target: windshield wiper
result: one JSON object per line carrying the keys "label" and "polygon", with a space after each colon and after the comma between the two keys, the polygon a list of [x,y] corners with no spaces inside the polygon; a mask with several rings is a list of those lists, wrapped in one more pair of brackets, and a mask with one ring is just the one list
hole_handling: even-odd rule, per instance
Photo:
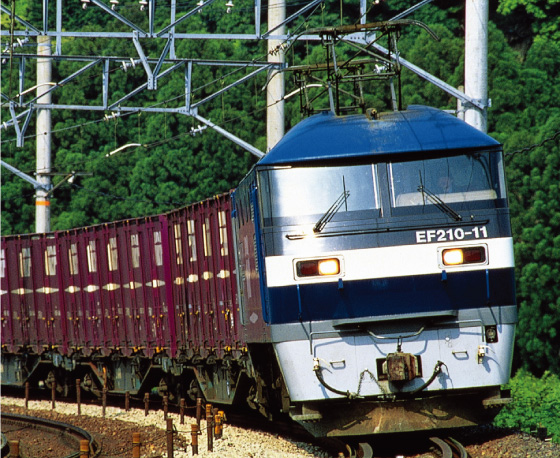
{"label": "windshield wiper", "polygon": [[343,203],[345,203],[350,194],[350,191],[346,190],[342,192],[342,193],[320,219],[316,223],[313,228],[313,233],[319,233],[323,230],[327,223],[331,220],[341,207]]}
{"label": "windshield wiper", "polygon": [[422,195],[426,194],[427,197],[440,211],[454,219],[456,221],[461,221],[462,219],[461,215],[456,212],[440,198],[435,194],[428,190],[425,186],[421,184],[417,190],[422,193]]}

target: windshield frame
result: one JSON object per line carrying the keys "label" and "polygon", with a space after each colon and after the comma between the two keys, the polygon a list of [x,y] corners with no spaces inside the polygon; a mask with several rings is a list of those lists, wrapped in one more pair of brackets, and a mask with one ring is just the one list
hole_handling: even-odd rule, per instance
{"label": "windshield frame", "polygon": [[[311,163],[295,166],[270,166],[257,168],[257,176],[263,228],[270,227],[309,226],[309,233],[313,233],[313,227],[327,215],[328,219],[325,232],[330,233],[343,226],[349,229],[353,226],[360,227],[375,225],[388,226],[394,218],[404,217],[403,222],[424,215],[431,218],[436,214],[453,222],[460,222],[472,217],[472,212],[488,209],[507,208],[507,191],[506,187],[503,152],[501,148],[473,151],[462,150],[441,152],[419,152],[413,155],[396,155],[375,157],[379,160],[373,163],[371,156],[368,161],[358,161],[350,164],[346,161],[341,167],[367,167],[371,169],[374,193],[375,208],[349,211],[342,209],[336,210],[333,215],[328,214],[329,210],[344,191],[344,187],[332,191],[331,201],[326,202],[316,211],[305,214],[283,215],[271,215],[271,204],[269,196],[275,191],[271,189],[267,174],[288,170],[306,171],[310,172],[317,169],[341,168],[340,163],[316,164]],[[428,194],[438,196],[423,183],[413,191],[421,202],[423,188],[425,192],[425,202],[407,206],[395,206],[393,194],[390,168],[391,164],[409,164],[417,162],[424,162],[448,160],[452,161],[473,156],[480,156],[486,159],[491,169],[492,185],[496,187],[496,196],[479,196],[473,200],[457,201],[448,201],[444,198],[438,206],[438,199],[428,198]],[[292,199],[292,205],[303,205],[305,199]],[[350,193],[350,200],[354,197],[351,183],[346,185],[347,189]]]}
{"label": "windshield frame", "polygon": [[[493,208],[507,206],[507,194],[503,155],[501,150],[487,150],[444,156],[435,156],[398,161],[389,161],[385,164],[391,216],[443,212],[451,215],[456,212],[486,208]],[[408,180],[402,179],[404,167],[409,165]],[[397,180],[395,169],[397,165],[402,167],[400,180]],[[471,168],[467,167],[470,160]],[[465,172],[464,177],[459,171]],[[435,177],[440,178],[437,183]]]}
{"label": "windshield frame", "polygon": [[[268,167],[257,170],[257,175],[263,225],[268,226],[316,225],[328,215],[327,226],[340,221],[350,221],[377,218],[381,215],[381,204],[377,168],[377,164],[369,163],[334,165],[312,165],[292,167]],[[359,182],[350,172],[358,174],[368,173],[372,182]],[[334,212],[332,208],[341,195],[346,195],[340,206]],[[321,175],[331,179],[319,186],[318,181]],[[368,191],[372,191],[372,199],[365,202],[364,197]],[[277,189],[280,183],[284,184],[283,190]],[[301,199],[301,195],[308,195],[309,199]],[[314,202],[316,208],[308,210]],[[296,189],[300,189],[300,197],[297,194]],[[275,201],[270,198],[276,197]]]}

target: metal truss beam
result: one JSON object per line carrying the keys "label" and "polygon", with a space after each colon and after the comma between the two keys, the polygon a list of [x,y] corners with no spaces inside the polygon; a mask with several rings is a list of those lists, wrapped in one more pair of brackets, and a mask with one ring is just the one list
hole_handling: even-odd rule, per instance
{"label": "metal truss beam", "polygon": [[[20,101],[11,100],[7,94],[1,94],[2,98],[15,108],[23,109],[33,106],[37,108],[86,110],[91,109],[117,110],[132,109],[136,111],[147,111],[147,106],[131,106],[125,107],[121,105],[145,90],[150,90],[150,83],[152,88],[157,88],[157,81],[184,66],[189,69],[189,81],[192,81],[192,66],[234,67],[239,69],[248,68],[256,68],[253,72],[240,78],[226,87],[196,103],[196,107],[200,106],[238,85],[266,70],[281,70],[284,65],[255,61],[228,61],[193,59],[166,59],[170,44],[169,39],[167,45],[159,59],[150,59],[145,56],[140,46],[137,47],[141,58],[137,60],[126,57],[112,56],[108,57],[64,56],[63,60],[87,63],[83,67],[60,81],[49,83],[53,86],[45,92],[41,96],[57,90],[100,64],[101,73],[103,105],[99,108],[85,103],[81,105],[45,104],[35,103],[39,97],[35,97],[28,101],[23,101],[23,94],[30,91],[34,87],[16,94]],[[124,70],[130,66],[135,66],[141,62],[147,75],[147,81],[116,101],[111,101],[109,81],[110,65],[117,65]],[[13,54],[12,57],[16,59],[28,60],[39,57],[37,55],[21,54]],[[149,110],[155,112],[170,112],[166,109],[157,107]],[[161,72],[162,65],[170,66]],[[151,71],[151,65],[155,64],[155,69]],[[185,95],[190,100],[190,93]],[[1,58],[8,57],[2,53]],[[188,111],[191,106],[186,106]],[[3,128],[7,127],[5,122]]]}
{"label": "metal truss beam", "polygon": [[[261,33],[261,0],[254,0],[254,33],[232,34],[176,33],[176,27],[184,23],[195,14],[210,6],[215,0],[204,0],[185,14],[177,18],[177,0],[172,0],[165,5],[170,8],[168,23],[157,30],[154,23],[156,0],[147,0],[148,26],[142,26],[126,17],[126,11],[114,10],[108,0],[96,0],[82,1],[82,5],[97,8],[109,18],[116,19],[123,28],[117,31],[91,31],[69,30],[63,25],[63,12],[68,13],[69,5],[61,0],[42,0],[42,25],[35,25],[17,16],[4,4],[0,5],[2,13],[18,24],[12,35],[9,30],[0,30],[0,38],[10,37],[11,43],[15,37],[23,37],[28,40],[41,36],[47,36],[57,40],[52,58],[53,66],[61,62],[84,62],[80,69],[58,81],[51,82],[52,86],[46,93],[56,92],[63,86],[83,76],[88,72],[98,71],[100,76],[93,75],[94,79],[101,82],[102,105],[92,104],[85,100],[82,104],[36,103],[38,96],[27,100],[23,96],[33,88],[25,90],[26,85],[25,63],[40,58],[37,54],[15,53],[8,45],[1,54],[2,59],[20,59],[19,92],[12,100],[8,94],[0,94],[3,102],[1,106],[10,109],[11,120],[2,123],[2,129],[14,126],[18,146],[23,146],[24,134],[32,114],[38,109],[128,112],[178,113],[194,117],[257,156],[262,153],[199,115],[198,111],[210,101],[265,71],[283,69],[284,65],[265,62],[226,61],[180,58],[175,55],[175,39],[251,40],[268,39],[288,39],[288,36],[272,36],[272,30],[267,31],[264,37]],[[96,56],[72,56],[63,54],[63,38],[99,39],[121,39],[133,43],[137,53],[136,57]],[[243,71],[244,75],[217,91],[194,103],[192,99],[193,71],[197,66],[236,67]],[[184,67],[185,90],[184,105],[172,108],[146,102],[134,103],[134,97],[145,91],[156,91],[158,80]],[[123,70],[141,63],[145,74],[145,81],[127,94],[118,98],[112,98],[110,76],[116,65],[122,66]],[[150,58],[144,50],[142,39],[156,43],[166,41],[158,58]],[[311,0],[287,19],[285,24],[293,21],[324,0]],[[56,27],[50,28],[48,12],[54,9],[48,5],[55,3]],[[245,75],[243,68],[254,70]],[[79,1],[76,13],[82,11]],[[20,126],[21,120],[25,115],[25,122]],[[77,8],[74,2],[71,8]]]}
{"label": "metal truss beam", "polygon": [[41,183],[32,177],[26,174],[18,169],[14,167],[2,160],[0,160],[0,164],[7,169],[19,177],[23,179],[33,185],[36,190],[42,190],[47,192],[51,189],[48,187],[46,187]]}
{"label": "metal truss beam", "polygon": [[[57,39],[57,51],[54,55],[61,54],[60,45],[60,39],[65,37],[82,38],[113,38],[132,39],[134,33],[138,34],[138,38],[155,38],[204,39],[214,39],[221,40],[228,39],[253,40],[265,38],[271,35],[272,30],[267,31],[265,36],[260,32],[261,24],[261,0],[254,0],[254,33],[240,34],[222,34],[218,33],[208,34],[177,33],[174,31],[176,27],[215,2],[217,0],[206,0],[176,20],[176,0],[171,0],[170,16],[169,23],[156,32],[154,22],[156,4],[155,0],[149,0],[148,8],[149,16],[149,31],[145,30],[140,26],[114,10],[102,0],[89,0],[85,3],[98,8],[111,17],[116,19],[131,30],[125,32],[101,31],[89,32],[67,30],[63,31],[64,27],[62,23],[63,0],[43,0],[43,20],[42,29],[15,15],[13,19],[26,29],[13,31],[13,37],[34,37],[40,35],[46,35]],[[281,25],[288,24],[325,0],[310,0],[308,4],[304,6],[284,21]],[[48,28],[48,19],[49,3],[56,1],[56,26],[54,30]],[[9,8],[2,4],[0,10],[11,18],[12,14]],[[12,35],[9,30],[0,30],[0,36],[4,37]],[[288,39],[287,35],[280,35],[276,39]]]}
{"label": "metal truss beam", "polygon": [[106,13],[114,17],[135,31],[146,36],[148,34],[138,26],[127,19],[115,11],[114,11],[102,2],[99,0],[89,0],[93,3],[100,8]]}
{"label": "metal truss beam", "polygon": [[[150,76],[149,81],[143,84],[132,91],[107,107],[106,103],[104,106],[109,109],[112,110],[121,105],[124,101],[128,100],[146,89],[150,89],[149,85],[150,83]],[[180,62],[175,64],[170,68],[166,69],[164,72],[156,74],[154,78],[152,74],[152,86],[157,86],[157,80],[167,75],[176,69],[184,64],[184,62]]]}
{"label": "metal truss beam", "polygon": [[[128,19],[122,14],[112,9],[108,0],[89,0],[90,8],[97,8],[110,18],[117,19],[126,31],[78,31],[66,30],[63,23],[63,10],[68,7],[68,0],[65,6],[63,0],[42,0],[43,19],[39,27],[15,15],[3,3],[0,10],[25,30],[14,30],[12,38],[9,30],[0,30],[0,38],[9,37],[14,46],[13,39],[17,37],[31,38],[45,35],[56,39],[56,46],[52,58],[53,65],[65,61],[80,61],[86,64],[80,69],[52,85],[48,92],[56,91],[60,87],[84,75],[88,70],[96,68],[99,63],[102,98],[102,105],[92,105],[85,102],[80,105],[48,104],[36,104],[37,97],[24,101],[25,73],[25,60],[40,58],[33,54],[17,54],[8,46],[2,51],[1,59],[20,59],[19,90],[17,101],[2,93],[3,107],[10,107],[11,120],[3,123],[1,129],[14,125],[20,147],[23,143],[23,136],[32,113],[40,108],[97,111],[181,113],[205,121],[197,112],[204,105],[230,89],[267,70],[283,70],[283,65],[258,62],[225,61],[178,58],[175,53],[175,39],[249,40],[270,39],[291,42],[295,40],[320,41],[321,37],[312,33],[294,36],[284,34],[272,35],[276,30],[317,7],[324,0],[310,0],[281,23],[261,34],[261,0],[254,0],[254,33],[234,34],[209,34],[177,32],[176,27],[184,23],[195,14],[212,4],[215,0],[204,1],[177,19],[177,0],[170,0],[169,22],[156,32],[154,23],[156,0],[148,0],[148,30]],[[193,67],[203,65],[212,66],[255,67],[254,71],[199,101],[192,103]],[[95,56],[64,56],[62,38],[75,38],[96,39],[100,38],[129,40],[136,47],[137,57]],[[145,106],[133,103],[133,98],[144,91],[156,91],[159,79],[168,75],[184,66],[185,92],[184,105],[172,108],[153,105]],[[480,108],[480,101],[473,99],[397,55],[390,55],[387,50],[375,43],[375,34],[357,30],[344,33],[344,41],[362,46],[386,55],[388,59],[397,60],[400,64],[463,102]],[[126,71],[127,66],[141,64],[146,76],[145,82],[117,100],[111,98],[110,74],[116,63]],[[141,44],[140,39],[150,40],[154,43],[165,43],[158,58],[147,57]],[[398,20],[432,0],[423,0],[393,19]],[[53,10],[51,3],[55,3],[56,22],[54,30],[49,28],[48,12]],[[25,121],[21,129],[18,121],[25,116]],[[218,131],[217,126],[204,123]],[[365,14],[360,21],[365,23]]]}
{"label": "metal truss beam", "polygon": [[[22,19],[16,15],[14,14],[13,18],[17,22],[21,24],[27,29],[28,29],[37,34],[43,34],[40,30],[36,28],[28,22]],[[6,7],[5,6],[0,4],[0,10],[6,14],[10,17],[12,17],[11,11]],[[1,36],[8,35],[9,37],[9,31],[6,35],[5,31],[1,31]],[[23,34],[18,34],[21,36],[26,36],[29,34],[25,33]]]}
{"label": "metal truss beam", "polygon": [[54,83],[54,86],[43,93],[39,96],[37,96],[28,102],[22,105],[27,106],[31,104],[40,98],[46,95],[60,87],[64,86],[64,85],[73,80],[86,71],[93,67],[102,60],[98,59],[84,66],[84,67],[57,83]]}
{"label": "metal truss beam", "polygon": [[32,108],[23,113],[19,114],[22,118],[25,113],[26,117],[23,125],[20,129],[18,121],[18,117],[15,112],[15,104],[10,102],[9,108],[12,119],[12,123],[15,129],[17,138],[16,143],[16,147],[23,147],[24,141],[24,136],[30,121],[32,115],[34,110]]}
{"label": "metal truss beam", "polygon": [[269,65],[261,67],[249,74],[235,82],[227,86],[213,94],[207,97],[201,101],[193,105],[192,104],[192,108],[196,108],[201,105],[217,97],[223,93],[231,89],[236,86],[245,82],[263,71],[272,69],[279,66],[272,65],[274,64],[269,64]]}
{"label": "metal truss beam", "polygon": [[217,0],[207,0],[207,1],[199,5],[189,12],[177,20],[173,21],[156,34],[156,37],[160,37],[162,36],[178,24],[182,22],[190,17],[195,14],[202,11],[202,9],[211,4]]}

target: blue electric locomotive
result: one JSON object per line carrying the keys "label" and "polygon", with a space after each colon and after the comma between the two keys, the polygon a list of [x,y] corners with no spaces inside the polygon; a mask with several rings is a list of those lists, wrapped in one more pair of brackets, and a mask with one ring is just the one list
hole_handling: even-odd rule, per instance
{"label": "blue electric locomotive", "polygon": [[330,112],[313,116],[293,128],[249,173],[234,193],[234,226],[237,242],[238,289],[244,328],[248,342],[271,342],[289,398],[291,417],[317,436],[354,435],[473,425],[492,415],[491,407],[506,402],[498,388],[509,380],[516,320],[513,252],[501,144],[453,116],[432,108],[411,105],[407,111],[338,117]]}
{"label": "blue electric locomotive", "polygon": [[4,237],[0,249],[0,272],[2,304],[2,385],[22,386],[27,383],[71,392],[77,378],[88,392],[137,395],[154,392],[174,399],[203,397],[215,404],[247,403],[270,418],[277,412],[286,413],[316,436],[353,436],[473,425],[488,420],[506,400],[499,388],[509,380],[516,320],[512,243],[501,144],[451,115],[432,108],[414,106],[405,111],[346,116],[325,113],[308,118],[292,129],[250,172],[233,192],[161,215],[51,233]]}

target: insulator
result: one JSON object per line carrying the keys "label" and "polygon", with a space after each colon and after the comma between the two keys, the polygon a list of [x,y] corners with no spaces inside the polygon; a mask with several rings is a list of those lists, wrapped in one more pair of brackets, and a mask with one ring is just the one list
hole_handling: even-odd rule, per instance
{"label": "insulator", "polygon": [[145,0],[141,0],[139,1],[140,7],[140,11],[143,11],[148,4],[149,3]]}
{"label": "insulator", "polygon": [[104,117],[104,121],[106,122],[112,119],[114,119],[120,116],[120,114],[115,112],[112,112],[111,115],[105,114]]}
{"label": "insulator", "polygon": [[225,4],[226,8],[226,11],[228,14],[231,13],[232,9],[233,9],[234,5],[232,0],[230,0]]}
{"label": "insulator", "polygon": [[130,64],[123,60],[121,65],[124,71],[126,72],[129,67],[135,68],[134,67],[136,66],[136,62],[131,58],[130,59]]}
{"label": "insulator", "polygon": [[80,0],[82,4],[82,7],[84,10],[87,9],[88,5],[90,4],[90,0]]}
{"label": "insulator", "polygon": [[116,6],[120,3],[119,2],[118,0],[110,0],[111,7],[112,8],[110,9],[114,11]]}

